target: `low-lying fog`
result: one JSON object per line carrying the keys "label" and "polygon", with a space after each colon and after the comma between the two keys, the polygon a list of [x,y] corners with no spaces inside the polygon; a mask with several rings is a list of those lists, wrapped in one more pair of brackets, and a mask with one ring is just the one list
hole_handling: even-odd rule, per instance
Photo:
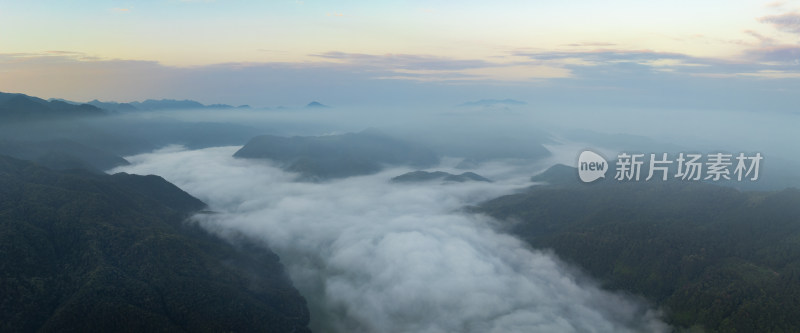
{"label": "low-lying fog", "polygon": [[[634,149],[647,153],[701,151],[762,152],[765,156],[762,174],[770,174],[772,165],[782,163],[786,172],[796,166],[799,152],[794,128],[800,115],[788,113],[768,114],[744,111],[606,110],[557,110],[529,106],[512,108],[453,108],[445,111],[328,109],[312,110],[221,110],[155,112],[118,116],[117,120],[159,119],[166,116],[179,121],[229,123],[276,135],[319,135],[357,131],[373,127],[419,143],[431,145],[442,154],[472,150],[499,151],[513,158],[526,158],[526,152],[543,143],[553,154],[545,160],[483,162],[473,171],[496,182],[395,184],[388,179],[413,170],[395,167],[373,175],[316,183],[294,181],[296,177],[266,162],[231,158],[238,147],[221,147],[191,150],[175,146],[126,158],[133,164],[111,171],[162,176],[210,205],[217,214],[198,215],[194,219],[209,229],[223,235],[240,233],[262,239],[281,257],[296,285],[310,302],[313,330],[321,332],[550,332],[667,331],[654,309],[635,298],[598,289],[598,285],[559,261],[553,254],[530,249],[521,241],[497,231],[496,222],[485,216],[466,213],[461,208],[529,186],[529,177],[557,162],[572,165],[579,151],[589,147],[614,158],[615,148]],[[441,167],[432,169],[459,173],[465,170],[453,170],[459,159],[444,159]]]}
{"label": "low-lying fog", "polygon": [[[531,249],[515,238],[496,231],[495,221],[485,216],[463,212],[462,207],[505,194],[529,185],[529,177],[545,165],[494,162],[483,164],[476,172],[495,181],[445,184],[434,182],[404,184],[390,183],[388,179],[411,170],[394,167],[377,174],[319,183],[294,182],[295,176],[262,161],[235,159],[230,157],[239,147],[224,147],[188,150],[173,146],[155,152],[128,157],[132,164],[112,171],[160,175],[209,204],[216,213],[195,216],[196,221],[222,235],[240,233],[264,240],[281,258],[296,285],[308,300],[312,313],[312,330],[319,332],[613,332],[638,331],[657,332],[667,330],[655,311],[639,300],[602,290],[593,282],[559,261],[553,254]],[[445,165],[437,170],[451,171],[452,160],[445,160]]]}

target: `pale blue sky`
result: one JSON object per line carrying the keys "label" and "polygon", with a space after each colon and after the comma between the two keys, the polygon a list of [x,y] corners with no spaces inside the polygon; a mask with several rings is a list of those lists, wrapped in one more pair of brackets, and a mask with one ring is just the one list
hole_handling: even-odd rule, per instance
{"label": "pale blue sky", "polygon": [[224,1],[0,1],[0,90],[71,99],[134,100],[154,97],[191,98],[210,103],[269,105],[298,103],[307,99],[324,99],[344,103],[370,102],[369,96],[386,94],[382,89],[401,89],[406,93],[427,92],[424,99],[410,95],[397,99],[448,103],[444,96],[472,95],[472,91],[496,91],[519,98],[569,86],[584,89],[629,89],[647,77],[652,95],[670,87],[729,85],[732,79],[741,87],[758,87],[771,96],[795,86],[799,76],[800,3],[796,2],[740,1],[490,1]]}

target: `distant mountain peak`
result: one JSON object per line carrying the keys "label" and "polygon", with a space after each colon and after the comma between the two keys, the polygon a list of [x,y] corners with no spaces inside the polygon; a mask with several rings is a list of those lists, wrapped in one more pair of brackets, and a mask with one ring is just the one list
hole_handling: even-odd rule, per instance
{"label": "distant mountain peak", "polygon": [[316,101],[312,101],[306,105],[306,108],[330,108],[330,106],[325,105]]}
{"label": "distant mountain peak", "polygon": [[72,118],[104,115],[106,113],[97,107],[85,104],[73,104],[60,100],[55,99],[48,101],[43,99],[22,94],[0,92],[0,120],[7,122],[14,121],[35,121]]}
{"label": "distant mountain peak", "polygon": [[409,172],[391,179],[390,182],[401,183],[424,182],[435,180],[441,181],[445,183],[480,182],[492,182],[492,181],[473,172],[465,172],[458,175],[440,171],[435,171],[431,172],[418,170],[418,171]]}

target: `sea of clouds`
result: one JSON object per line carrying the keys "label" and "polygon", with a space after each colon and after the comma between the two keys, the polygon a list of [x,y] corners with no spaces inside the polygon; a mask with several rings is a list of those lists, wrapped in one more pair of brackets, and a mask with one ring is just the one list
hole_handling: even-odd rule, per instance
{"label": "sea of clouds", "polygon": [[[483,164],[476,172],[496,181],[443,184],[436,182],[401,184],[390,182],[390,178],[412,170],[393,167],[377,174],[318,183],[295,181],[297,175],[285,172],[264,160],[233,159],[232,154],[240,147],[224,147],[194,150],[173,146],[150,153],[127,157],[132,164],[112,171],[159,175],[207,203],[216,214],[202,214],[193,218],[209,230],[222,235],[242,234],[265,241],[280,257],[294,283],[309,302],[312,318],[311,329],[320,332],[661,332],[669,330],[656,312],[639,299],[603,290],[575,269],[561,262],[551,253],[532,249],[516,238],[498,231],[498,222],[486,216],[467,212],[462,208],[529,186],[528,179],[536,170],[529,165],[500,162]],[[440,170],[455,171],[446,163]]]}

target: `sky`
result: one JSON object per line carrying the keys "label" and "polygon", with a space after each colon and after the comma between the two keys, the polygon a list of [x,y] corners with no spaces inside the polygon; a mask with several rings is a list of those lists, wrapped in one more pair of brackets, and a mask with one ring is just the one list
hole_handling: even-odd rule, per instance
{"label": "sky", "polygon": [[456,105],[476,98],[510,98],[552,106],[578,94],[589,105],[661,106],[672,103],[682,107],[730,107],[789,111],[797,102],[794,92],[800,78],[800,2],[794,1],[506,1],[247,1],[243,0],[75,1],[0,1],[0,91],[80,101],[95,99],[127,102],[152,98],[192,99],[207,103],[247,104],[255,106],[302,105],[313,100],[341,106],[392,104]]}

